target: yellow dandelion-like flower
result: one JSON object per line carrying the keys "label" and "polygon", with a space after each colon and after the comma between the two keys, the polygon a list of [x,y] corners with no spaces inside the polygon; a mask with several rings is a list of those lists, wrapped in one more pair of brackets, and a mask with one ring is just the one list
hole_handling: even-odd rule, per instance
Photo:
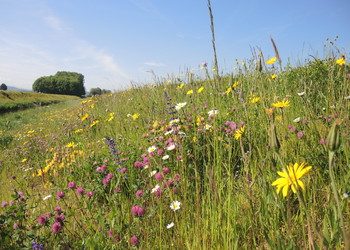
{"label": "yellow dandelion-like flower", "polygon": [[189,90],[188,92],[187,90],[187,95],[189,95],[193,94],[193,90]]}
{"label": "yellow dandelion-like flower", "polygon": [[178,90],[183,88],[184,86],[184,84],[180,84],[179,87],[178,85],[176,89]]}
{"label": "yellow dandelion-like flower", "polygon": [[75,143],[73,142],[71,142],[66,145],[67,148],[71,148],[75,146]]}
{"label": "yellow dandelion-like flower", "polygon": [[272,103],[272,106],[279,108],[282,108],[290,106],[290,104],[289,100],[285,100],[287,101],[275,102],[277,103]]}
{"label": "yellow dandelion-like flower", "polygon": [[346,59],[345,58],[341,58],[336,60],[336,64],[341,65],[345,65],[346,61]]}
{"label": "yellow dandelion-like flower", "polygon": [[212,71],[216,71],[216,68],[213,68]]}
{"label": "yellow dandelion-like flower", "polygon": [[242,62],[242,66],[245,66],[245,62],[243,60]]}
{"label": "yellow dandelion-like flower", "polygon": [[99,123],[99,120],[98,120],[94,121],[94,122],[90,124],[90,127],[94,127],[95,125]]}
{"label": "yellow dandelion-like flower", "polygon": [[73,132],[75,133],[80,133],[84,130],[82,129],[78,129]]}
{"label": "yellow dandelion-like flower", "polygon": [[278,76],[276,74],[272,74],[271,77],[271,79],[274,79]]}
{"label": "yellow dandelion-like flower", "polygon": [[202,87],[200,87],[197,91],[197,93],[201,93],[204,89],[203,85]]}
{"label": "yellow dandelion-like flower", "polygon": [[89,116],[89,114],[87,113],[81,118],[81,122],[82,121],[86,120]]}
{"label": "yellow dandelion-like flower", "polygon": [[250,103],[255,103],[259,102],[261,98],[259,97],[253,97],[252,99],[251,97]]}
{"label": "yellow dandelion-like flower", "polygon": [[232,90],[232,88],[230,87],[224,92],[227,94],[229,94]]}
{"label": "yellow dandelion-like flower", "polygon": [[139,119],[137,118],[141,115],[138,113],[136,113],[132,115],[132,117],[134,120]]}
{"label": "yellow dandelion-like flower", "polygon": [[292,191],[295,194],[300,186],[305,191],[305,187],[304,183],[299,179],[301,178],[305,175],[311,170],[312,166],[309,166],[305,167],[306,163],[304,162],[299,165],[298,163],[292,164],[291,162],[287,167],[287,168],[277,172],[279,176],[282,176],[272,183],[272,186],[276,186],[277,188],[277,193],[278,193],[282,190],[283,197],[287,197],[288,193],[290,187]]}
{"label": "yellow dandelion-like flower", "polygon": [[242,128],[236,130],[235,133],[234,138],[237,140],[239,140],[240,137],[242,137],[245,131],[245,126],[240,127]]}
{"label": "yellow dandelion-like flower", "polygon": [[276,57],[273,57],[271,58],[265,62],[268,64],[274,64],[277,59]]}
{"label": "yellow dandelion-like flower", "polygon": [[232,86],[232,88],[236,88],[238,86],[239,82],[240,81],[235,81]]}
{"label": "yellow dandelion-like flower", "polygon": [[93,104],[92,103],[89,107],[92,109],[94,109],[95,105]]}
{"label": "yellow dandelion-like flower", "polygon": [[24,160],[23,158],[21,162],[23,163],[27,161],[27,158],[24,158]]}

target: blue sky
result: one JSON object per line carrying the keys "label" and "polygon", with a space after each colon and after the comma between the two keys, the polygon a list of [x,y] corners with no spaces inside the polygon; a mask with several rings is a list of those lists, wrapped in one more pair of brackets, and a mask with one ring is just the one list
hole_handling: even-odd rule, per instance
{"label": "blue sky", "polygon": [[[198,70],[201,62],[206,60],[212,67],[213,57],[209,15],[206,0],[100,0],[0,0],[0,83],[27,89],[31,89],[33,82],[41,76],[53,75],[58,71],[70,71],[82,73],[85,77],[85,86],[87,90],[96,87],[108,89],[125,89],[133,83],[145,83],[153,81],[152,70],[158,78],[184,73],[190,69]],[[277,44],[281,58],[285,62],[289,61],[295,64],[304,61],[310,54],[321,58],[325,55],[323,46],[327,37],[333,39],[339,34],[336,46],[348,55],[350,47],[350,18],[348,14],[350,7],[350,0],[297,0],[293,1],[273,0],[246,0],[242,1],[226,0],[212,0],[219,68],[225,72],[231,71],[235,65],[235,59],[242,60],[252,59],[251,48],[261,48],[266,58],[274,55],[273,48],[269,39],[271,35]]]}

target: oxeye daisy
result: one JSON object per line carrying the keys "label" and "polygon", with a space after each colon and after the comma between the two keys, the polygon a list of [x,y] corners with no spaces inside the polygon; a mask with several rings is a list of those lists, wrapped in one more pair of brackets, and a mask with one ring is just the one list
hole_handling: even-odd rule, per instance
{"label": "oxeye daisy", "polygon": [[152,187],[151,193],[154,193],[161,187],[157,184],[153,189]]}
{"label": "oxeye daisy", "polygon": [[157,147],[156,146],[152,146],[148,148],[148,152],[151,153],[156,151],[157,149]]}
{"label": "oxeye daisy", "polygon": [[292,193],[296,193],[298,188],[301,187],[304,191],[305,189],[304,183],[299,179],[308,173],[312,167],[313,166],[309,166],[305,167],[306,163],[304,162],[300,164],[296,163],[293,165],[294,164],[289,164],[283,171],[279,171],[277,172],[281,177],[272,183],[272,185],[277,187],[277,193],[278,193],[282,190],[283,197],[287,197],[289,189],[291,186]]}
{"label": "oxeye daisy", "polygon": [[186,106],[187,102],[183,102],[185,103],[178,103],[175,107],[176,110],[179,110],[185,106]]}
{"label": "oxeye daisy", "polygon": [[181,202],[177,201],[173,201],[170,206],[170,208],[174,211],[181,209],[180,208]]}

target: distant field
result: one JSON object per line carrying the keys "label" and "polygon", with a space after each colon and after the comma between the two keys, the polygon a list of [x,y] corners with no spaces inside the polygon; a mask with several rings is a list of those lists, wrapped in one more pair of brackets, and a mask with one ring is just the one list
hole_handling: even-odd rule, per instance
{"label": "distant field", "polygon": [[62,95],[47,94],[30,92],[12,91],[0,91],[0,114],[18,110],[24,109],[56,103],[63,101],[75,99],[80,99],[76,96]]}

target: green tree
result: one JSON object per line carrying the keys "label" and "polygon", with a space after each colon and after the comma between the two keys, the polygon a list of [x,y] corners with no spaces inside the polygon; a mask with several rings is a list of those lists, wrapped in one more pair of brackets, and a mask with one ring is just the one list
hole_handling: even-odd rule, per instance
{"label": "green tree", "polygon": [[0,90],[7,90],[7,85],[4,83],[3,82],[0,86]]}
{"label": "green tree", "polygon": [[44,76],[39,78],[34,82],[32,87],[33,91],[38,92],[44,93],[57,94],[72,95],[81,96],[85,95],[84,77],[81,73],[63,71],[59,71],[53,76]]}

